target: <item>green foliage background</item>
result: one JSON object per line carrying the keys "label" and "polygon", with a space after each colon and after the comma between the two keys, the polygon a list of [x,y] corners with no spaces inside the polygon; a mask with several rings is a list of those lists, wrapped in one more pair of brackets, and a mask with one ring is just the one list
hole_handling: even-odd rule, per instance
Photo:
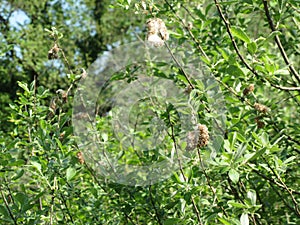
{"label": "green foliage background", "polygon": [[[2,0],[0,16],[1,43],[0,48],[0,193],[0,224],[229,224],[300,224],[300,172],[299,168],[300,138],[300,66],[300,2],[296,0],[192,1],[187,0],[181,1],[172,0],[164,1],[83,0],[79,1],[67,0],[62,1],[48,0],[18,1]],[[160,17],[169,29],[171,40],[190,45],[199,59],[203,61],[210,73],[220,85],[226,102],[227,114],[226,128],[221,148],[213,159],[206,156],[210,154],[206,148],[196,150],[195,158],[182,170],[175,172],[168,180],[146,187],[134,187],[111,183],[96,174],[87,164],[80,162],[79,151],[71,122],[73,98],[77,83],[86,70],[103,52],[122,44],[145,38],[147,18]],[[25,24],[17,25],[11,22],[15,12],[23,12],[29,17]],[[57,59],[48,59],[48,52],[57,42],[60,49]],[[105,117],[99,117],[97,121],[103,130],[108,122]],[[268,112],[261,112],[255,106],[255,102],[267,106]],[[251,83],[255,87],[252,93],[245,95],[244,91]],[[204,97],[200,101],[209,108],[210,102]],[[102,106],[102,114],[108,110],[106,105]],[[130,160],[132,156],[128,154],[124,160]],[[204,91],[197,85],[195,91]],[[169,115],[161,111],[161,115]]]}

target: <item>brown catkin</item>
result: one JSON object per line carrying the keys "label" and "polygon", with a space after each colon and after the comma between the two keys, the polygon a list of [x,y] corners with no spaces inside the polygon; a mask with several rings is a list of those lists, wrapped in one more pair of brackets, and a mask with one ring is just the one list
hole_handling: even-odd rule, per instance
{"label": "brown catkin", "polygon": [[57,44],[55,43],[53,47],[52,48],[54,53],[58,53],[60,49],[59,48]]}
{"label": "brown catkin", "polygon": [[147,27],[148,31],[147,36],[147,40],[156,47],[159,47],[163,45],[165,41],[169,39],[169,35],[165,24],[161,19],[157,18],[152,18],[147,21]]}
{"label": "brown catkin", "polygon": [[198,148],[202,148],[208,145],[209,141],[209,134],[208,129],[206,125],[198,124],[196,130],[188,132],[186,140],[187,140],[187,145],[186,149],[187,151],[191,151],[198,147]]}
{"label": "brown catkin", "polygon": [[84,158],[82,152],[78,152],[77,154],[77,158],[78,158],[80,164],[84,164],[85,160],[84,162]]}
{"label": "brown catkin", "polygon": [[268,107],[266,107],[266,106],[259,103],[255,103],[254,106],[254,108],[258,111],[263,113],[267,113],[268,111]]}
{"label": "brown catkin", "polygon": [[53,47],[48,51],[48,59],[52,59],[50,60],[54,59],[57,59],[58,57],[58,53],[60,49],[59,48],[57,44],[55,43]]}
{"label": "brown catkin", "polygon": [[254,91],[254,85],[252,84],[251,83],[248,87],[243,90],[243,94],[246,95],[248,95]]}
{"label": "brown catkin", "polygon": [[198,124],[199,135],[198,144],[197,146],[200,148],[207,146],[209,142],[209,134],[208,129],[206,125]]}
{"label": "brown catkin", "polygon": [[259,119],[261,118],[255,118],[255,122],[256,122],[258,128],[260,129],[264,127],[265,125],[265,123],[264,122]]}

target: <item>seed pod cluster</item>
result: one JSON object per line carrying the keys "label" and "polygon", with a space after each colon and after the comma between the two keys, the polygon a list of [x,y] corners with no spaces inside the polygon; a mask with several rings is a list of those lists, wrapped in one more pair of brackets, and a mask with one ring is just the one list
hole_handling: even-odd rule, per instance
{"label": "seed pod cluster", "polygon": [[147,21],[147,27],[148,31],[147,36],[147,40],[156,47],[160,47],[164,45],[164,41],[168,40],[169,39],[169,35],[165,24],[161,19],[157,18],[152,18]]}
{"label": "seed pod cluster", "polygon": [[266,125],[265,124],[261,119],[262,118],[257,117],[256,119],[255,117],[255,121],[257,125],[257,128],[261,129],[262,128]]}
{"label": "seed pod cluster", "polygon": [[48,59],[52,59],[50,60],[54,59],[57,59],[58,57],[58,53],[60,49],[59,48],[57,44],[55,43],[53,47],[48,51]]}
{"label": "seed pod cluster", "polygon": [[78,152],[77,154],[77,158],[78,158],[80,164],[84,164],[85,162],[82,152]]}
{"label": "seed pod cluster", "polygon": [[254,108],[258,111],[262,113],[267,113],[269,109],[268,108],[268,107],[264,105],[259,103],[255,103],[254,106]]}
{"label": "seed pod cluster", "polygon": [[248,95],[254,91],[254,86],[255,85],[251,84],[243,90],[243,93],[245,96]]}
{"label": "seed pod cluster", "polygon": [[209,142],[209,134],[208,129],[206,125],[198,124],[199,134],[199,138],[197,147],[201,148],[207,146]]}
{"label": "seed pod cluster", "polygon": [[196,147],[201,148],[202,148],[208,145],[209,141],[209,133],[208,129],[206,125],[198,124],[197,127],[198,128],[194,131],[188,132],[187,137],[187,145],[186,150],[189,151],[190,151],[196,148]]}

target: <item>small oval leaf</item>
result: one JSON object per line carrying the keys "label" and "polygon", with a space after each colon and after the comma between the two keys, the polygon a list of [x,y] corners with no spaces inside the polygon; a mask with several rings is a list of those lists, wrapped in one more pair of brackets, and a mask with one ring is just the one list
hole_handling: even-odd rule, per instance
{"label": "small oval leaf", "polygon": [[229,177],[234,184],[238,183],[239,179],[239,173],[234,169],[230,169],[229,174],[228,173]]}
{"label": "small oval leaf", "polygon": [[247,44],[251,42],[250,38],[248,36],[241,28],[233,26],[232,28],[231,26],[231,31],[234,37],[235,37],[247,43]]}
{"label": "small oval leaf", "polygon": [[70,167],[69,167],[66,172],[66,177],[68,182],[69,181],[75,176],[76,172],[76,170],[74,168]]}

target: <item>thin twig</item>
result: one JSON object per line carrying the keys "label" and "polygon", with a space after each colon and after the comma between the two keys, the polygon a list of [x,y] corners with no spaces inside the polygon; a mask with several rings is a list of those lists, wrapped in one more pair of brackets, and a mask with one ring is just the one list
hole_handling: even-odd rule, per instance
{"label": "thin twig", "polygon": [[[274,38],[277,45],[284,60],[284,61],[289,68],[291,73],[297,80],[300,84],[300,76],[295,69],[289,60],[284,48],[281,43],[279,36],[276,34]],[[264,7],[265,14],[267,18],[269,25],[273,33],[274,32],[278,30],[276,29],[270,14],[268,6],[268,0],[262,0]]]}
{"label": "thin twig", "polygon": [[190,15],[193,20],[197,20],[197,19],[186,6],[182,3],[181,5],[183,9],[184,8],[185,11]]}
{"label": "thin twig", "polygon": [[159,214],[157,210],[157,208],[153,199],[152,195],[151,186],[152,188],[151,184],[149,187],[149,191],[150,199],[152,206],[154,209],[155,213],[155,217],[159,225],[162,225],[163,223],[161,221]]}
{"label": "thin twig", "polygon": [[66,57],[64,52],[63,49],[58,46],[60,51],[62,54],[64,60],[66,64],[70,74],[73,74],[73,71],[72,71],[69,63],[67,58]]}
{"label": "thin twig", "polygon": [[300,87],[286,87],[270,83],[270,85],[278,89],[286,91],[300,91]]}
{"label": "thin twig", "polygon": [[244,57],[242,55],[239,49],[231,31],[230,24],[225,17],[225,16],[223,13],[218,1],[216,0],[214,0],[216,6],[221,18],[224,23],[226,27],[226,29],[231,41],[236,53],[241,61],[249,71],[251,71],[256,77],[262,79],[260,80],[269,82],[272,87],[282,90],[287,91],[300,91],[300,87],[285,87],[274,84],[269,80],[266,78],[262,78],[255,69],[251,67]]}
{"label": "thin twig", "polygon": [[251,72],[258,77],[260,77],[256,70],[250,66],[246,60],[245,60],[240,51],[235,40],[231,31],[230,25],[225,16],[223,13],[218,1],[216,0],[214,0],[216,6],[221,18],[223,21],[226,27],[227,32],[229,36],[233,46],[238,56],[242,62],[246,67]]}
{"label": "thin twig", "polygon": [[276,190],[276,189],[273,185],[272,183],[269,183],[272,188],[274,191],[282,201],[287,208],[292,211],[294,211],[294,208],[290,206],[286,200],[281,194],[280,192]]}
{"label": "thin twig", "polygon": [[54,224],[53,223],[53,218],[54,206],[55,194],[54,196],[55,190],[52,190],[52,194],[51,192],[52,198],[51,196],[50,210],[49,215],[50,213],[50,225]]}
{"label": "thin twig", "polygon": [[[177,145],[177,143],[175,137],[174,128],[171,124],[171,133],[172,132],[170,136],[171,136],[172,141],[173,141],[176,154],[176,155],[178,162],[180,171],[185,183],[187,183],[188,180],[185,175],[183,169],[179,155]],[[191,196],[192,204],[199,223],[201,225],[203,225],[200,215],[199,209],[198,208],[196,204],[193,196]],[[169,118],[168,117],[170,123],[171,123],[170,116]]]}
{"label": "thin twig", "polygon": [[172,58],[177,65],[180,69],[182,72],[184,76],[188,82],[191,88],[194,89],[194,87],[188,75],[185,71],[182,65],[180,65],[180,64],[172,52],[168,44],[166,43],[168,42],[164,42]]}
{"label": "thin twig", "polygon": [[[252,171],[256,173],[258,175],[264,179],[269,182],[273,182],[272,183],[280,188],[284,189],[286,190],[284,186],[273,179],[261,173],[257,170],[253,168],[252,167]],[[300,192],[299,191],[291,190],[291,192],[296,194],[300,195]]]}
{"label": "thin twig", "polygon": [[299,218],[300,217],[300,213],[298,204],[294,196],[293,195],[292,191],[288,188],[279,175],[272,167],[266,159],[262,156],[261,156],[268,166],[268,168],[272,171],[273,175],[275,175],[282,185],[284,189],[288,192],[291,198],[295,208],[293,210],[296,214]]}
{"label": "thin twig", "polygon": [[178,16],[173,6],[166,0],[165,1],[165,2],[170,8],[173,13],[181,23],[186,31],[187,31],[192,38],[198,49],[208,62],[210,62],[210,59],[206,54],[199,42],[195,37],[191,31],[182,18]]}
{"label": "thin twig", "polygon": [[12,212],[7,201],[3,192],[0,186],[1,194],[2,198],[6,207],[8,211],[10,216],[14,222],[15,225],[17,225],[17,221]]}
{"label": "thin twig", "polygon": [[[203,165],[203,161],[201,155],[200,150],[198,147],[197,150],[199,161],[200,166],[205,176],[207,183],[213,194],[214,195],[217,202],[218,204],[219,202],[218,198],[216,192],[216,191],[213,187],[211,183],[210,178],[207,173],[206,170]],[[224,206],[220,206],[221,209],[223,213],[227,218],[228,216],[224,208],[222,207]]]}
{"label": "thin twig", "polygon": [[74,221],[68,206],[67,207],[67,203],[62,193],[60,193],[60,195],[66,210],[69,217],[72,223],[74,224]]}

